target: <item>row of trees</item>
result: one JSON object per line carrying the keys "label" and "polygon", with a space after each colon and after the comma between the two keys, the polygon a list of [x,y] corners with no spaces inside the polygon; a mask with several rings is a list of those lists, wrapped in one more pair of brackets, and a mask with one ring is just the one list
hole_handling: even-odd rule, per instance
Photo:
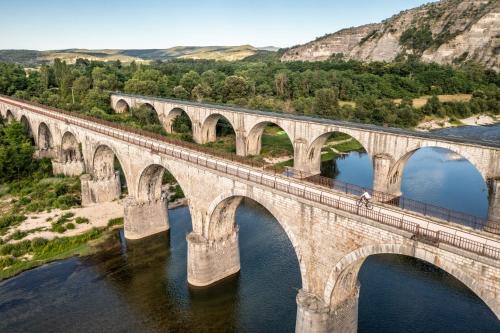
{"label": "row of trees", "polygon": [[[56,59],[53,65],[46,65],[26,75],[20,66],[9,64],[0,64],[0,92],[71,110],[96,114],[111,112],[109,102],[109,91],[122,90],[129,93],[240,105],[246,107],[359,121],[400,126],[413,126],[426,115],[447,115],[461,117],[480,112],[498,112],[500,76],[477,65],[471,64],[455,67],[421,63],[413,59],[390,63],[372,63],[366,64],[354,61],[341,61],[335,60],[311,63],[299,62],[283,63],[273,60],[228,62],[181,60],[157,62],[147,65],[94,62],[80,59],[71,65]],[[413,108],[410,99],[423,95],[451,94],[456,93],[475,93],[471,103],[435,104],[420,110]],[[396,104],[392,101],[397,98],[402,98],[404,102]],[[345,104],[338,101],[350,101]]]}

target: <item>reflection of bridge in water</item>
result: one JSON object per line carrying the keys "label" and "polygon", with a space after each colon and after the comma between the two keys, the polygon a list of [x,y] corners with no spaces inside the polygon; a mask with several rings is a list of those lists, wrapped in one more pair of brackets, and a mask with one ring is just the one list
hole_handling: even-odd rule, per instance
{"label": "reflection of bridge in water", "polygon": [[[500,286],[497,281],[500,275],[500,241],[498,236],[407,210],[391,201],[396,197],[393,192],[383,192],[372,210],[357,206],[351,190],[339,191],[339,183],[331,185],[283,175],[243,164],[244,160],[235,156],[217,157],[205,148],[106,122],[1,96],[0,109],[2,116],[22,120],[28,126],[39,148],[38,156],[53,157],[54,169],[72,175],[85,173],[82,177],[82,202],[88,204],[116,199],[120,194],[120,178],[109,168],[115,156],[120,163],[128,186],[129,194],[124,207],[126,238],[138,239],[169,229],[165,200],[161,193],[161,181],[164,171],[168,170],[176,178],[188,199],[193,231],[187,236],[188,248],[187,278],[189,283],[196,286],[210,285],[240,270],[238,231],[235,221],[235,211],[244,197],[258,202],[272,214],[284,229],[294,248],[300,267],[302,287],[297,296],[297,332],[322,332],[333,330],[354,331],[357,325],[358,273],[363,262],[368,256],[383,253],[401,254],[422,259],[450,273],[473,291],[500,317]],[[404,144],[452,146],[475,161],[483,176],[490,176],[499,171],[499,148],[451,142],[408,137]],[[394,146],[371,134],[368,152],[380,145],[384,147]],[[389,175],[390,165],[374,160],[375,170],[386,170]],[[311,176],[311,168],[294,170]],[[72,159],[63,158],[67,151],[72,151]],[[391,135],[380,129],[380,135],[386,135],[389,141]],[[303,147],[309,144],[302,139]]]}

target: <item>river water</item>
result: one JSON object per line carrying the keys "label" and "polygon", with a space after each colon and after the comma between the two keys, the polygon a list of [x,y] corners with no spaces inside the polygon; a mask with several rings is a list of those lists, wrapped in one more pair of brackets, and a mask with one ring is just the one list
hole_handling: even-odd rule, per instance
{"label": "river water", "polygon": [[[186,280],[186,235],[192,228],[188,209],[184,207],[169,211],[171,229],[168,236],[161,236],[142,242],[127,243],[117,234],[113,248],[85,258],[73,258],[49,264],[0,283],[0,332],[294,332],[296,311],[295,296],[301,284],[297,259],[286,235],[274,218],[266,210],[251,202],[244,202],[237,211],[237,221],[240,227],[241,271],[239,275],[211,288],[198,290],[188,288]],[[367,258],[360,271],[359,332],[500,332],[500,322],[482,301],[463,285],[448,274],[421,261],[407,257],[392,255],[378,255]],[[407,196],[480,215],[487,212],[487,194],[483,180],[469,163],[439,149],[421,149],[409,160],[403,176],[402,191]],[[365,154],[353,152],[348,157],[336,160],[336,178],[367,187],[371,186],[371,161]]]}

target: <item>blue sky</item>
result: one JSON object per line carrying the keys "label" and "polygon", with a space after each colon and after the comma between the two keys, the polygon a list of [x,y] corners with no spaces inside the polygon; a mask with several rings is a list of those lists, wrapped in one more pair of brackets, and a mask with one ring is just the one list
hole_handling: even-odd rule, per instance
{"label": "blue sky", "polygon": [[309,0],[277,0],[273,1],[257,0],[201,0],[197,1],[187,0],[145,0],[141,1],[133,0],[0,0],[0,49],[36,49],[40,50],[74,48],[164,48],[181,45],[233,45],[250,44],[256,46],[272,46],[285,47],[306,42],[319,36],[344,28],[379,21],[403,10],[429,2],[429,0]]}

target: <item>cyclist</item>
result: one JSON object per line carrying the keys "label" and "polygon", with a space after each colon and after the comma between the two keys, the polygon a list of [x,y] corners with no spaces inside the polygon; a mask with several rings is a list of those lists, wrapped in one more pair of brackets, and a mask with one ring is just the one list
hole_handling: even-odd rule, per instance
{"label": "cyclist", "polygon": [[366,205],[368,205],[368,204],[371,199],[371,195],[365,190],[365,191],[361,196],[359,200]]}

